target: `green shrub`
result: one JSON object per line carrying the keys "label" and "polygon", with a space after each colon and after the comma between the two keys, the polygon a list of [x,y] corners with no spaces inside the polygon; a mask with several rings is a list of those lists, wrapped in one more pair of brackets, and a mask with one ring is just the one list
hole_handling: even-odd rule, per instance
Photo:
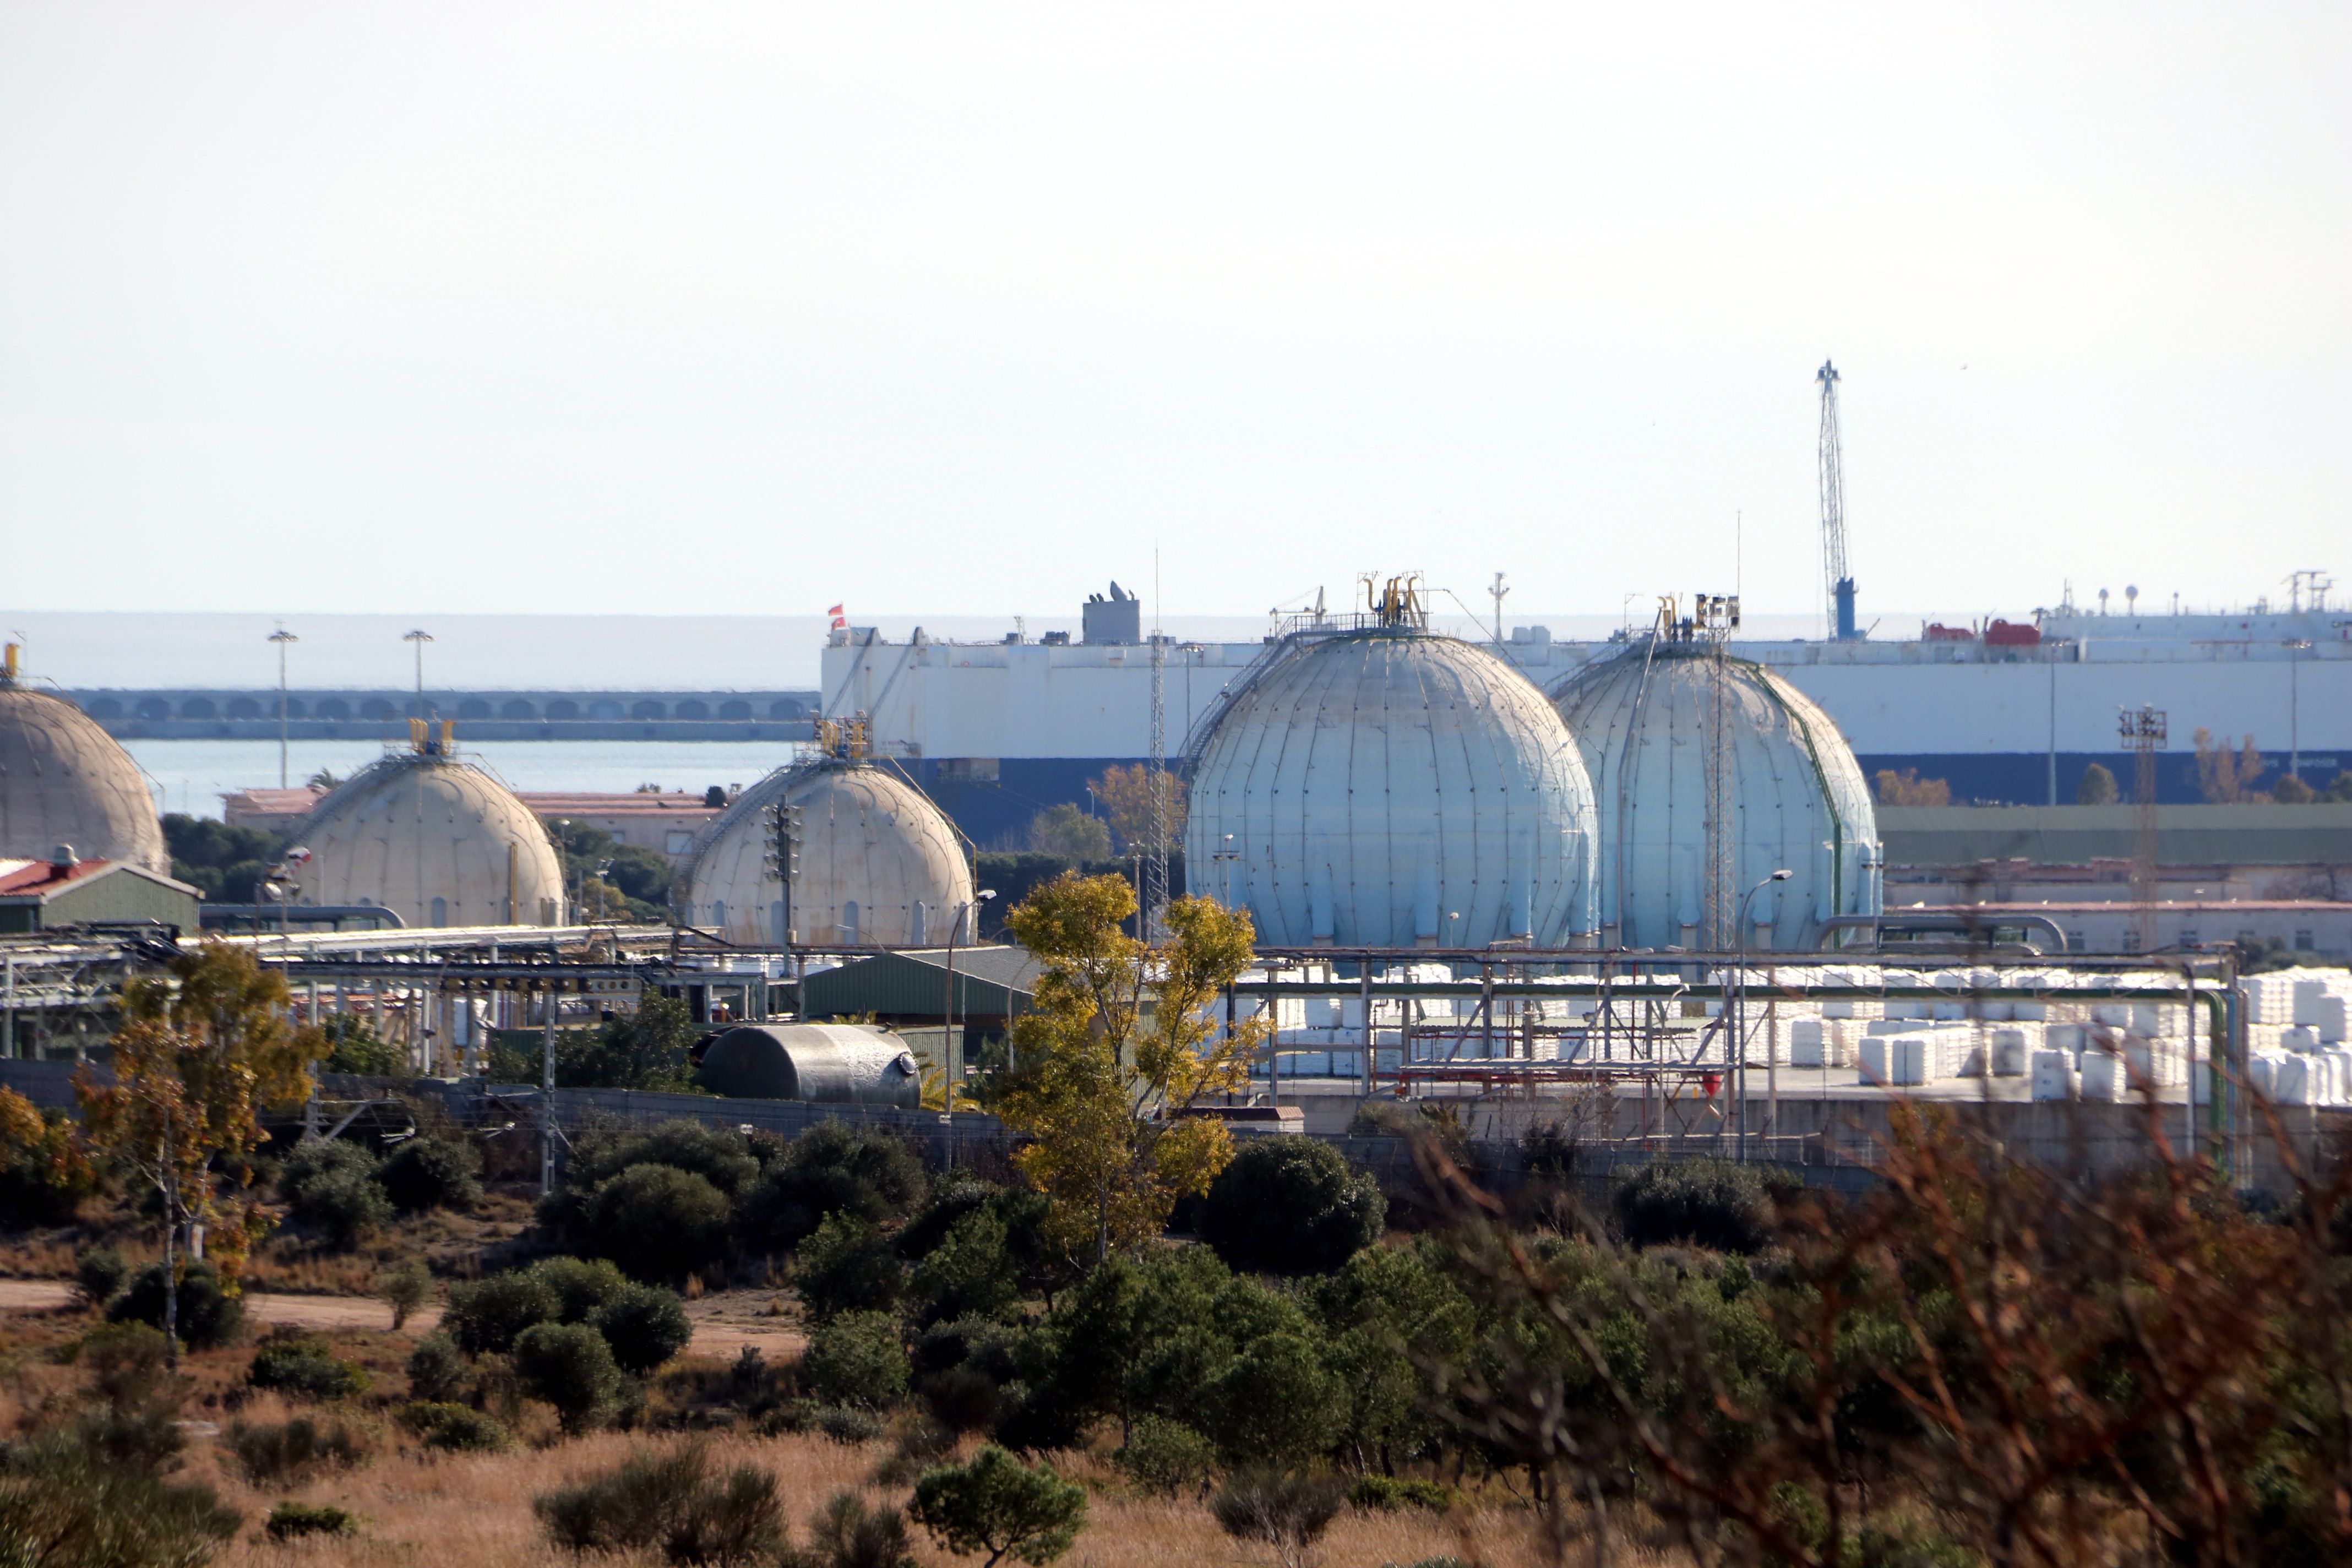
{"label": "green shrub", "polygon": [[895,1306],[903,1285],[903,1270],[872,1222],[861,1216],[837,1212],[826,1217],[801,1245],[793,1261],[793,1279],[809,1312],[820,1321],[847,1311],[886,1310]]}
{"label": "green shrub", "polygon": [[603,1336],[585,1325],[541,1322],[524,1331],[515,1342],[512,1356],[515,1371],[525,1393],[553,1406],[566,1433],[577,1434],[601,1424],[621,1394],[624,1378]]}
{"label": "green shrub", "polygon": [[152,1327],[137,1323],[113,1323],[91,1331],[74,1347],[72,1358],[89,1372],[91,1384],[69,1426],[72,1442],[115,1466],[161,1474],[173,1464],[184,1443],[178,1422],[188,1390],[188,1382],[171,1373],[164,1337]]}
{"label": "green shrub", "polygon": [[1246,1138],[1212,1184],[1200,1207],[1199,1234],[1229,1267],[1241,1270],[1289,1275],[1328,1272],[1340,1267],[1357,1250],[1379,1238],[1386,1205],[1370,1176],[1351,1171],[1341,1153],[1326,1142],[1301,1135]]}
{"label": "green shrub", "polygon": [[358,1517],[332,1505],[312,1505],[287,1500],[275,1506],[266,1522],[265,1531],[270,1540],[281,1542],[312,1535],[351,1536],[359,1533]]}
{"label": "green shrub", "polygon": [[317,1399],[352,1398],[365,1391],[371,1380],[367,1372],[357,1364],[336,1357],[325,1339],[297,1330],[275,1329],[257,1347],[247,1378],[253,1386]]}
{"label": "green shrub", "polygon": [[1132,1422],[1127,1442],[1113,1456],[1119,1468],[1140,1489],[1170,1497],[1186,1493],[1203,1496],[1217,1468],[1216,1447],[1207,1437],[1183,1423],[1148,1414]]}
{"label": "green shrub", "polygon": [[1234,1476],[1212,1498],[1211,1510],[1222,1529],[1237,1539],[1269,1545],[1286,1562],[1297,1562],[1328,1529],[1347,1497],[1347,1484],[1330,1477],[1255,1471]]}
{"label": "green shrub", "polygon": [[480,1200],[480,1153],[469,1143],[418,1136],[402,1142],[383,1163],[376,1176],[394,1208],[412,1214],[433,1209],[469,1209]]}
{"label": "green shrub", "polygon": [[83,1201],[100,1190],[100,1170],[88,1156],[76,1123],[62,1108],[38,1109],[14,1089],[0,1085],[0,1215],[32,1224],[59,1224],[73,1219]]}
{"label": "green shrub", "polygon": [[745,1136],[737,1131],[683,1118],[644,1128],[609,1122],[590,1127],[577,1137],[565,1173],[566,1182],[583,1187],[594,1186],[635,1164],[666,1165],[698,1174],[731,1198],[748,1191],[760,1175],[760,1166]]}
{"label": "green shrub", "polygon": [[76,1258],[75,1278],[78,1293],[86,1305],[101,1310],[120,1293],[130,1272],[128,1264],[114,1247],[101,1245],[85,1250]]}
{"label": "green shrub", "polygon": [[[177,1306],[178,1338],[191,1349],[212,1349],[232,1342],[244,1328],[243,1300],[224,1293],[217,1274],[209,1261],[183,1259]],[[109,1320],[119,1322],[140,1322],[161,1329],[165,1312],[165,1275],[160,1262],[140,1272],[109,1310]]]}
{"label": "green shrub", "polygon": [[987,1553],[992,1565],[1009,1554],[1033,1565],[1049,1563],[1068,1549],[1086,1522],[1088,1500],[1084,1487],[1064,1480],[1046,1465],[1026,1466],[1002,1448],[990,1444],[967,1464],[935,1467],[918,1481],[908,1513],[944,1546],[960,1554]]}
{"label": "green shrub", "polygon": [[1458,1500],[1452,1489],[1438,1481],[1416,1478],[1401,1479],[1380,1475],[1366,1475],[1359,1478],[1349,1489],[1346,1500],[1350,1506],[1368,1510],[1392,1511],[1411,1508],[1437,1512],[1447,1511]]}
{"label": "green shrub", "polygon": [[830,1215],[841,1212],[877,1222],[908,1213],[923,1195],[925,1181],[919,1161],[904,1142],[885,1133],[826,1121],[794,1139],[744,1197],[740,1218],[747,1237],[756,1246],[780,1251],[795,1247]]}
{"label": "green shrub", "polygon": [[877,1440],[884,1434],[885,1427],[881,1420],[870,1410],[858,1405],[836,1405],[817,1407],[813,1415],[812,1424],[818,1432],[835,1442],[853,1446]]}
{"label": "green shrub", "polygon": [[708,1268],[721,1256],[730,1239],[731,1211],[726,1195],[705,1177],[672,1166],[648,1163],[630,1166],[597,1187],[587,1202],[584,1219],[588,1237],[595,1251],[614,1260],[632,1279],[668,1282]]}
{"label": "green shrub", "polygon": [[344,1420],[320,1421],[304,1415],[281,1423],[231,1423],[226,1436],[245,1477],[256,1486],[299,1484],[325,1470],[354,1468],[372,1458],[374,1447],[363,1428]]}
{"label": "green shrub", "polygon": [[432,1280],[430,1271],[421,1259],[411,1258],[378,1276],[375,1284],[377,1294],[393,1310],[393,1331],[398,1332],[413,1314],[431,1299]]}
{"label": "green shrub", "polygon": [[869,1508],[856,1493],[837,1492],[811,1521],[811,1549],[787,1555],[783,1568],[914,1568],[906,1518],[896,1507]]}
{"label": "green shrub", "polygon": [[904,1394],[909,1376],[908,1362],[897,1323],[886,1312],[867,1310],[843,1313],[814,1330],[802,1362],[803,1379],[819,1399],[828,1403],[874,1407],[893,1401]]}
{"label": "green shrub", "polygon": [[704,1445],[690,1441],[665,1453],[637,1456],[609,1471],[580,1480],[534,1500],[534,1510],[556,1544],[579,1552],[614,1552],[658,1549],[670,1563],[725,1565],[773,1560],[784,1544],[784,1521],[772,1474],[748,1463],[714,1476]]}
{"label": "green shrub", "polygon": [[465,1387],[471,1371],[465,1354],[448,1333],[437,1331],[417,1341],[407,1360],[406,1369],[412,1397],[424,1402],[443,1402],[456,1399]]}
{"label": "green shrub", "polygon": [[552,1290],[557,1306],[553,1321],[569,1323],[587,1322],[597,1311],[632,1289],[632,1282],[610,1259],[556,1257],[541,1260],[529,1268],[528,1275]]}
{"label": "green shrub", "polygon": [[440,1401],[415,1401],[401,1408],[395,1419],[426,1448],[448,1451],[495,1452],[509,1447],[513,1439],[502,1424],[487,1415],[462,1405]]}
{"label": "green shrub", "polygon": [[1336,1441],[1349,1411],[1348,1389],[1303,1335],[1290,1331],[1260,1335],[1237,1354],[1211,1386],[1203,1413],[1207,1433],[1232,1464],[1298,1466],[1325,1452]]}
{"label": "green shrub", "polygon": [[992,1317],[1009,1310],[1019,1298],[1018,1268],[1009,1247],[1006,1223],[992,1207],[981,1207],[955,1221],[915,1269],[911,1283],[912,1294],[921,1305],[919,1319],[925,1324],[977,1317]]}
{"label": "green shrub", "polygon": [[323,1071],[371,1077],[408,1077],[408,1065],[404,1048],[381,1037],[367,1018],[355,1014],[340,1014],[327,1019],[321,1029],[331,1047],[329,1055],[319,1064]]}
{"label": "green shrub", "polygon": [[390,1219],[393,1212],[391,1201],[371,1173],[345,1167],[327,1169],[300,1182],[292,1192],[289,1208],[293,1219],[319,1232],[325,1244],[334,1251],[351,1251],[365,1236]]}
{"label": "green shrub", "polygon": [[529,1271],[495,1275],[477,1282],[452,1287],[441,1326],[465,1352],[477,1355],[506,1352],[526,1329],[557,1320],[562,1303],[547,1281]]}
{"label": "green shrub", "polygon": [[676,1294],[656,1286],[632,1286],[597,1310],[589,1322],[606,1341],[618,1364],[630,1373],[643,1375],[685,1350],[692,1338],[692,1324]]}
{"label": "green shrub", "polygon": [[39,1568],[197,1568],[210,1560],[216,1545],[233,1539],[242,1521],[207,1486],[167,1484],[148,1470],[114,1464],[100,1453],[61,1437],[0,1449],[0,1561]]}
{"label": "green shrub", "polygon": [[1749,1254],[1761,1250],[1769,1239],[1769,1211],[1765,1183],[1757,1168],[1713,1159],[1655,1163],[1636,1169],[1618,1181],[1612,1194],[1612,1208],[1619,1229],[1628,1243],[1636,1247],[1686,1243],[1719,1251]]}

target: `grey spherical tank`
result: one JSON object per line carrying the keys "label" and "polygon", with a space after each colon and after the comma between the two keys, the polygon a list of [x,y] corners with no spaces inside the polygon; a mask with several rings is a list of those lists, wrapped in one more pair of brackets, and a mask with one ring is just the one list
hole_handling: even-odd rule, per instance
{"label": "grey spherical tank", "polygon": [[1499,657],[1467,642],[1430,634],[1411,584],[1399,579],[1374,598],[1372,610],[1335,627],[1325,618],[1299,629],[1271,649],[1213,709],[1192,747],[1191,806],[1185,838],[1188,885],[1250,910],[1263,946],[1473,947],[1516,940],[1549,946],[1587,943],[1594,937],[1593,805],[1582,759],[1544,696]]}
{"label": "grey spherical tank", "polygon": [[925,795],[893,771],[856,756],[820,755],[776,771],[745,791],[705,830],[687,879],[690,922],[747,945],[780,945],[787,939],[784,886],[775,868],[774,809],[781,802],[799,810],[799,863],[790,893],[792,940],[819,945],[895,947],[942,944],[959,919],[958,941],[972,940],[968,912],[975,896],[970,868],[953,827]]}
{"label": "grey spherical tank", "polygon": [[[1870,790],[1854,755],[1832,720],[1787,681],[1760,665],[1720,654],[1704,638],[1676,635],[1670,626],[1571,675],[1553,689],[1556,706],[1580,749],[1596,793],[1601,863],[1600,919],[1607,945],[1647,949],[1738,946],[1739,903],[1748,904],[1746,947],[1801,952],[1818,947],[1828,919],[1880,911],[1880,848]],[[1792,873],[1785,882],[1767,882],[1779,868]],[[1718,840],[1710,825],[1719,816],[1726,827]]]}
{"label": "grey spherical tank", "polygon": [[300,903],[324,905],[373,904],[391,909],[411,926],[557,925],[567,918],[561,861],[544,827],[534,814],[496,778],[455,755],[438,740],[428,740],[419,750],[386,755],[325,796],[297,828],[294,836],[312,855],[297,874]]}
{"label": "grey spherical tank", "polygon": [[129,753],[95,721],[67,700],[25,686],[16,676],[16,648],[11,644],[0,667],[0,858],[47,858],[58,846],[70,846],[82,859],[121,860],[168,875],[171,861],[147,779]]}

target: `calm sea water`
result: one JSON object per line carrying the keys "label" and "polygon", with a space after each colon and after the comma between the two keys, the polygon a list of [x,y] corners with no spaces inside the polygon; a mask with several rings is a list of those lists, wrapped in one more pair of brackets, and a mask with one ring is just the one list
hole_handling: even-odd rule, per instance
{"label": "calm sea water", "polygon": [[[644,784],[699,793],[711,784],[748,784],[791,760],[793,748],[783,742],[518,742],[467,744],[463,751],[517,791],[630,791]],[[237,740],[132,740],[122,743],[151,778],[161,810],[219,818],[222,795],[250,787],[275,787],[280,780],[277,742]],[[322,768],[345,778],[384,751],[376,742],[294,741],[289,747],[289,777],[298,784]]]}

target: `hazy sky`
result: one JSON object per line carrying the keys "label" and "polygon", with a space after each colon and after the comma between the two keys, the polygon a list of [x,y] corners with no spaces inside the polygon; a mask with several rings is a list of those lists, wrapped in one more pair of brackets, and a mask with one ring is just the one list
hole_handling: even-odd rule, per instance
{"label": "hazy sky", "polygon": [[2102,585],[2209,600],[2256,595],[2295,567],[2337,565],[2352,479],[2352,11],[2340,5],[1851,6],[1125,5],[108,5],[0,6],[0,608],[418,611],[1003,612],[1065,607],[1108,577],[1148,584],[1157,542],[1170,612],[1248,615],[1368,568],[1420,568],[1473,602],[1494,570],[1512,574],[1514,609],[1616,615],[1627,595],[1733,584],[1734,514],[1744,512],[1744,587],[1754,608],[1806,613],[1820,600],[1813,373],[1827,354],[1843,369],[1850,515],[1864,609],[2015,613]]}

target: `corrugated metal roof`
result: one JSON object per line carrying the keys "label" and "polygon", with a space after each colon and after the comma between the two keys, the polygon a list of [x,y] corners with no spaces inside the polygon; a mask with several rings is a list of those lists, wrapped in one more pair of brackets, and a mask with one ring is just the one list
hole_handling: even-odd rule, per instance
{"label": "corrugated metal roof", "polygon": [[[803,984],[803,1014],[810,1019],[872,1014],[879,1017],[942,1016],[947,1002],[946,954],[943,949],[884,953],[808,974]],[[1010,1016],[1025,1010],[1042,966],[1034,957],[1019,947],[987,947],[955,951],[955,1011],[965,1017]]]}
{"label": "corrugated metal roof", "polygon": [[[2048,865],[2079,865],[2104,859],[2130,859],[2136,851],[2137,807],[2127,804],[2043,807],[1878,806],[1877,819],[1889,867],[1971,866],[1980,861],[2018,858]],[[2158,860],[2163,865],[2352,865],[2352,803],[2317,803],[2303,805],[2251,804],[2158,806]]]}

